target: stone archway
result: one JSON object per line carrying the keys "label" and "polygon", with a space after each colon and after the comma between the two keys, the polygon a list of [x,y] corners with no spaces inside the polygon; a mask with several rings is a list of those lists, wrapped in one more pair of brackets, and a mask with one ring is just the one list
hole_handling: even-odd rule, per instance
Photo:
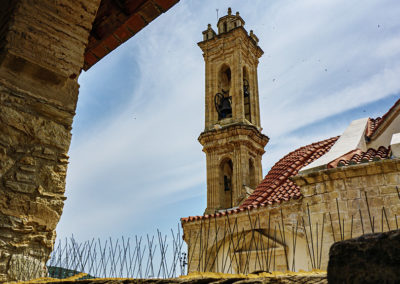
{"label": "stone archway", "polygon": [[146,25],[180,0],[151,0],[129,1],[103,0],[73,0],[53,1],[7,0],[2,2],[2,9],[0,13],[0,183],[0,282],[22,279],[23,271],[17,272],[16,266],[31,264],[42,267],[37,276],[45,273],[45,263],[52,249],[56,235],[55,229],[63,210],[65,183],[68,161],[68,154],[71,138],[71,126],[75,113],[79,88],[77,81],[83,67],[86,70],[111,51],[131,37]]}

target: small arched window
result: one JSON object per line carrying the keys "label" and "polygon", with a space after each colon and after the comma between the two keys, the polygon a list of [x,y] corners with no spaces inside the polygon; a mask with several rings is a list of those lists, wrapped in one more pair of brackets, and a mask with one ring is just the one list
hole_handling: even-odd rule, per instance
{"label": "small arched window", "polygon": [[223,209],[231,208],[233,205],[232,206],[233,185],[232,181],[233,173],[233,165],[232,161],[228,158],[222,161],[220,165],[220,185],[219,189],[220,203]]}
{"label": "small arched window", "polygon": [[231,70],[228,65],[224,64],[220,69],[218,76],[218,91],[214,98],[215,107],[218,114],[218,120],[232,117],[232,109],[231,102],[232,100],[229,94],[231,86]]}
{"label": "small arched window", "polygon": [[252,160],[250,157],[249,162],[249,187],[253,189],[257,186],[256,182],[255,169],[253,158]]}
{"label": "small arched window", "polygon": [[245,117],[250,123],[251,121],[251,100],[250,91],[249,76],[246,67],[243,67],[243,89],[244,103],[244,107]]}

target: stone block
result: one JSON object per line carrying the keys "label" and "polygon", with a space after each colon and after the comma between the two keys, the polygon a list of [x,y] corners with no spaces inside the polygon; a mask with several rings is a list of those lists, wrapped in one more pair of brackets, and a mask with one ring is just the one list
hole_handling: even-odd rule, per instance
{"label": "stone block", "polygon": [[400,206],[394,206],[390,208],[391,212],[393,212],[393,214],[395,214],[398,218],[398,223],[400,227],[400,216],[399,218],[400,214]]}
{"label": "stone block", "polygon": [[361,198],[361,195],[360,190],[356,189],[354,190],[348,190],[347,193],[347,199],[354,200],[352,199],[357,199]]}
{"label": "stone block", "polygon": [[391,161],[384,161],[386,162],[382,163],[382,168],[384,173],[389,173],[398,171],[397,170],[397,168],[396,163],[395,163]]}
{"label": "stone block", "polygon": [[394,195],[390,196],[386,196],[382,198],[384,202],[384,206],[386,207],[387,206],[391,207],[392,206],[400,206],[400,200],[397,195]]}
{"label": "stone block", "polygon": [[365,183],[364,187],[380,185],[383,185],[385,182],[383,175],[367,175],[365,178],[366,185]]}
{"label": "stone block", "polygon": [[296,177],[294,178],[293,177],[289,178],[289,179],[294,181],[297,185],[301,187],[307,184],[306,180],[300,177]]}
{"label": "stone block", "polygon": [[45,263],[44,259],[39,261],[38,259],[28,255],[15,254],[11,256],[9,264],[8,277],[11,279],[29,280],[47,276],[47,271],[45,268]]}
{"label": "stone block", "polygon": [[346,178],[345,172],[341,168],[337,168],[336,170],[329,173],[330,180],[331,179],[342,179]]}
{"label": "stone block", "polygon": [[336,200],[334,199],[339,198],[339,192],[337,191],[333,191],[325,195],[324,200],[329,201]]}
{"label": "stone block", "polygon": [[324,192],[326,192],[325,183],[317,183],[315,188],[316,190],[316,194],[326,193]]}
{"label": "stone block", "polygon": [[29,219],[34,222],[41,226],[45,226],[48,231],[51,231],[55,229],[59,219],[60,215],[54,210],[46,204],[45,203],[37,202],[37,200],[34,201],[36,202],[30,202],[29,206]]}
{"label": "stone block", "polygon": [[379,188],[379,193],[382,195],[397,195],[397,191],[395,186],[382,186],[380,187]]}
{"label": "stone block", "polygon": [[347,168],[345,171],[346,178],[347,177],[355,177],[362,176],[366,174],[366,168],[363,166],[355,165],[357,166]]}
{"label": "stone block", "polygon": [[318,214],[322,212],[323,211],[322,208],[323,210],[323,205],[320,204],[322,203],[313,203],[315,204],[311,204],[309,205],[310,213],[318,213]]}
{"label": "stone block", "polygon": [[323,173],[320,174],[323,180],[326,181],[330,180],[331,178],[329,175],[329,174],[323,172]]}
{"label": "stone block", "polygon": [[348,205],[348,208],[351,209],[357,210],[357,214],[359,209],[364,210],[366,207],[365,199],[364,201],[361,197],[360,199],[349,200],[347,201]]}
{"label": "stone block", "polygon": [[356,189],[363,185],[361,185],[361,181],[362,182],[360,178],[361,177],[353,177],[351,178],[347,178],[343,181],[345,181],[345,185],[347,189]]}
{"label": "stone block", "polygon": [[384,204],[384,200],[382,198],[376,197],[371,197],[373,198],[368,198],[368,201],[370,208],[379,207],[377,208],[382,208],[382,207]]}
{"label": "stone block", "polygon": [[314,176],[308,175],[310,176],[304,176],[304,180],[309,184],[314,184],[316,181],[315,176]]}
{"label": "stone block", "polygon": [[370,197],[375,196],[379,196],[380,194],[379,190],[379,186],[376,186],[368,187],[367,186],[363,188],[364,193],[363,191],[361,194],[362,194],[361,197],[365,199],[365,194],[364,192],[366,192],[367,196]]}
{"label": "stone block", "polygon": [[31,175],[18,172],[15,175],[16,180],[20,182],[23,182],[30,183],[34,182],[35,178],[35,176]]}
{"label": "stone block", "polygon": [[19,163],[30,166],[35,166],[36,164],[36,162],[34,158],[32,157],[26,156],[22,158],[21,158],[19,162]]}
{"label": "stone block", "polygon": [[333,185],[335,189],[336,190],[344,190],[345,188],[345,184],[343,180],[335,180],[333,181]]}
{"label": "stone block", "polygon": [[32,193],[35,191],[36,187],[35,185],[12,181],[9,180],[5,182],[5,186],[10,189],[16,192],[25,193]]}
{"label": "stone block", "polygon": [[371,175],[380,174],[383,172],[381,165],[382,164],[376,163],[371,163],[366,169],[367,175]]}
{"label": "stone block", "polygon": [[29,166],[20,166],[19,169],[24,172],[31,173],[35,173],[36,169],[35,167]]}
{"label": "stone block", "polygon": [[386,184],[391,185],[399,185],[400,183],[400,177],[398,172],[394,173],[387,173],[384,177],[386,181]]}
{"label": "stone block", "polygon": [[400,283],[399,265],[400,261],[400,231],[392,231],[386,233],[370,234],[354,239],[338,242],[332,245],[329,253],[328,276],[328,281],[330,284],[341,283],[351,283],[355,284],[362,283]]}
{"label": "stone block", "polygon": [[314,184],[310,185],[302,186],[301,191],[304,196],[311,196],[316,194],[316,188]]}
{"label": "stone block", "polygon": [[320,194],[315,195],[311,196],[311,203],[314,204],[318,204],[322,202],[323,200],[322,195]]}

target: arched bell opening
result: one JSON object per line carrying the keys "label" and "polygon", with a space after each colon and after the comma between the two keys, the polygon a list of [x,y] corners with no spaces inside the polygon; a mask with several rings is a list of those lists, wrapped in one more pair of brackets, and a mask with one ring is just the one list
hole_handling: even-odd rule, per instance
{"label": "arched bell opening", "polygon": [[249,187],[254,190],[256,188],[257,184],[255,171],[254,160],[250,158],[249,161]]}
{"label": "arched bell opening", "polygon": [[218,92],[214,98],[215,107],[218,114],[218,120],[232,117],[232,97],[229,95],[231,86],[231,70],[228,65],[224,64],[220,69],[218,76]]}
{"label": "arched bell opening", "polygon": [[251,106],[250,93],[249,76],[246,67],[243,67],[243,83],[244,109],[245,117],[250,123],[251,121]]}
{"label": "arched bell opening", "polygon": [[221,162],[220,167],[220,189],[221,205],[222,209],[232,208],[233,206],[232,200],[233,192],[233,184],[232,180],[233,174],[233,164],[231,160],[232,159],[226,158]]}

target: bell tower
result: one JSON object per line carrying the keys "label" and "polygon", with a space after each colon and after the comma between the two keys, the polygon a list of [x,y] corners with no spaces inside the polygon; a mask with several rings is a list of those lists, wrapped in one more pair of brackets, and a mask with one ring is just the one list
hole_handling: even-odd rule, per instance
{"label": "bell tower", "polygon": [[258,46],[258,39],[253,31],[247,32],[244,27],[245,23],[237,11],[233,16],[230,7],[227,15],[220,18],[217,23],[218,33],[215,32],[209,23],[207,30],[203,31],[203,41],[197,43],[203,52],[205,64],[205,128],[198,138],[206,154],[207,172],[207,208],[204,214],[210,214],[217,211],[235,207],[240,205],[254,189],[262,179],[262,169],[261,160],[264,150],[269,138],[261,133],[257,71],[259,59],[263,53],[262,49]]}

